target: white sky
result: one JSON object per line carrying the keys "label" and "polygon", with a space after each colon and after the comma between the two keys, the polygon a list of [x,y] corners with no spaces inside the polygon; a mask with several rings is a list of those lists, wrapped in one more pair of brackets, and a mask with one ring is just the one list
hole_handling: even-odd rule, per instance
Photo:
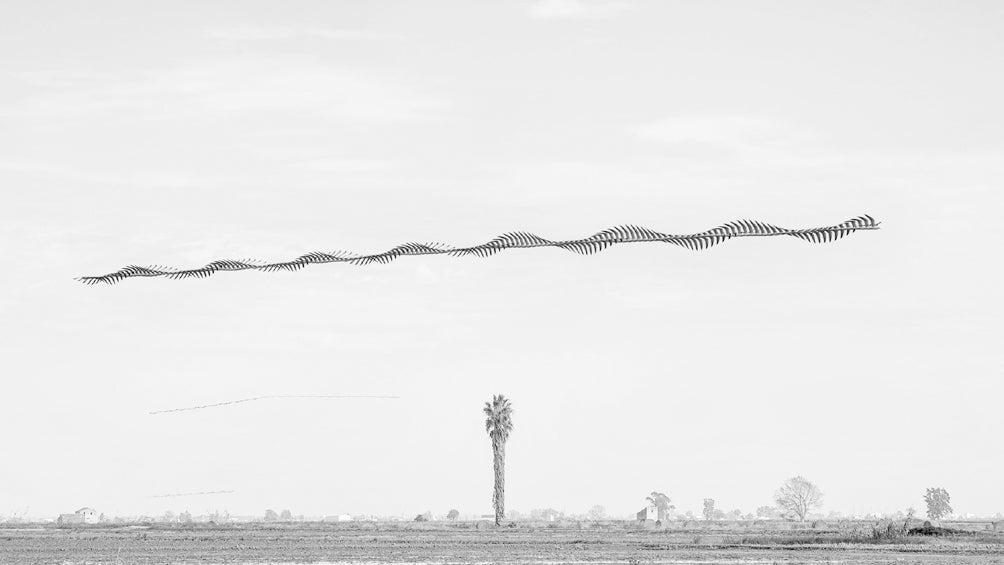
{"label": "white sky", "polygon": [[[507,507],[525,512],[538,506],[581,512],[599,503],[618,516],[637,509],[651,490],[668,492],[680,510],[699,510],[706,496],[727,510],[768,504],[783,478],[802,473],[826,492],[824,511],[881,512],[921,506],[925,487],[944,486],[959,513],[1003,512],[1000,261],[1004,175],[1004,9],[997,2],[653,2],[562,0],[526,2],[171,2],[19,2],[0,6],[0,309],[3,378],[0,411],[7,423],[0,474],[0,513],[52,514],[89,505],[109,514],[223,510],[242,515],[289,507],[296,514],[489,512],[492,458],[480,408],[496,392],[512,397],[516,426],[508,448]],[[313,250],[380,251],[410,240],[476,244],[517,228],[553,238],[581,237],[623,222],[684,234],[748,216],[791,228],[833,224],[867,212],[884,227],[820,247],[788,238],[735,241],[701,254],[666,245],[619,246],[589,258],[554,249],[512,251],[489,259],[409,258],[384,266],[326,265],[291,274],[231,273],[200,281],[128,280],[114,287],[80,285],[73,276],[102,274],[132,263],[188,267],[220,258],[285,259]],[[151,417],[148,411],[270,394],[397,394],[400,400],[279,400]],[[234,494],[168,500],[151,495],[231,489]]]}

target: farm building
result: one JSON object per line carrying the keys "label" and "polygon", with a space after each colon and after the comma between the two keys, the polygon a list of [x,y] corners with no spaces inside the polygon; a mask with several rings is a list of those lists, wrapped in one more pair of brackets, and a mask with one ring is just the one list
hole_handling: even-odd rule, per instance
{"label": "farm building", "polygon": [[84,507],[71,514],[61,514],[57,520],[58,525],[91,524],[95,524],[99,522],[99,517],[95,510],[88,507]]}
{"label": "farm building", "polygon": [[651,505],[644,508],[637,513],[636,516],[639,521],[645,521],[650,520],[654,521],[658,520],[658,510],[656,506]]}
{"label": "farm building", "polygon": [[326,522],[349,522],[353,521],[353,516],[346,514],[340,514],[338,515],[333,515],[325,516],[323,520]]}

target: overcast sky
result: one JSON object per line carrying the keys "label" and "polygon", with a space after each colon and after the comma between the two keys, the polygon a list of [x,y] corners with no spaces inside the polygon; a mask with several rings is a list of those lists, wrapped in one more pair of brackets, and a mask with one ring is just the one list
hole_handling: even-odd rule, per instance
{"label": "overcast sky", "polygon": [[[617,516],[636,510],[653,489],[668,493],[679,510],[700,511],[703,497],[748,513],[768,503],[783,479],[800,473],[825,491],[824,511],[887,512],[922,506],[925,487],[944,486],[961,514],[1003,512],[1001,266],[1004,190],[1004,10],[999,2],[658,2],[563,0],[496,2],[18,2],[0,6],[0,341],[2,348],[0,514],[50,515],[88,505],[110,515],[224,509],[239,515],[289,508],[294,514],[491,512],[492,458],[480,408],[495,392],[512,397],[516,425],[507,450],[507,509],[581,512],[598,503]],[[666,244],[621,245],[589,258],[556,249],[513,250],[488,259],[414,256],[383,266],[322,265],[296,273],[222,273],[205,280],[129,279],[115,286],[83,286],[73,277],[106,273],[128,264],[194,267],[219,258],[287,259],[309,251],[380,251],[411,240],[473,245],[515,229],[567,240],[628,222],[664,232],[691,233],[744,217],[793,228],[835,224],[863,213],[879,219],[883,229],[820,246],[790,238],[742,239],[699,254]],[[401,399],[271,400],[199,411],[149,415],[150,411],[256,396],[282,394],[387,394]],[[164,499],[155,495],[217,490],[235,493]]]}

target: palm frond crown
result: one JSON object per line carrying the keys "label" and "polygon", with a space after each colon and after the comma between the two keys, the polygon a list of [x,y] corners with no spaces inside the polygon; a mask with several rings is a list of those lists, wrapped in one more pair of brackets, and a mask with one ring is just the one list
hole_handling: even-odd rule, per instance
{"label": "palm frond crown", "polygon": [[487,434],[494,439],[503,442],[507,440],[513,428],[512,419],[512,407],[510,401],[502,395],[494,395],[492,402],[486,402],[483,411],[486,417],[485,425]]}

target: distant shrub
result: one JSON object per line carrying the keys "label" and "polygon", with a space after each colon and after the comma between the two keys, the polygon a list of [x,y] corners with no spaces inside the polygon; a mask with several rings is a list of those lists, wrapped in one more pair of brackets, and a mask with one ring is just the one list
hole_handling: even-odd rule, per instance
{"label": "distant shrub", "polygon": [[906,535],[902,528],[897,527],[891,520],[887,522],[879,522],[872,527],[872,539],[878,541],[889,541],[898,540]]}
{"label": "distant shrub", "polygon": [[875,526],[870,533],[856,531],[848,532],[817,533],[813,532],[795,533],[780,535],[752,535],[730,538],[729,542],[737,545],[760,546],[786,546],[819,545],[850,544],[923,543],[923,540],[902,535],[896,527],[891,528]]}

